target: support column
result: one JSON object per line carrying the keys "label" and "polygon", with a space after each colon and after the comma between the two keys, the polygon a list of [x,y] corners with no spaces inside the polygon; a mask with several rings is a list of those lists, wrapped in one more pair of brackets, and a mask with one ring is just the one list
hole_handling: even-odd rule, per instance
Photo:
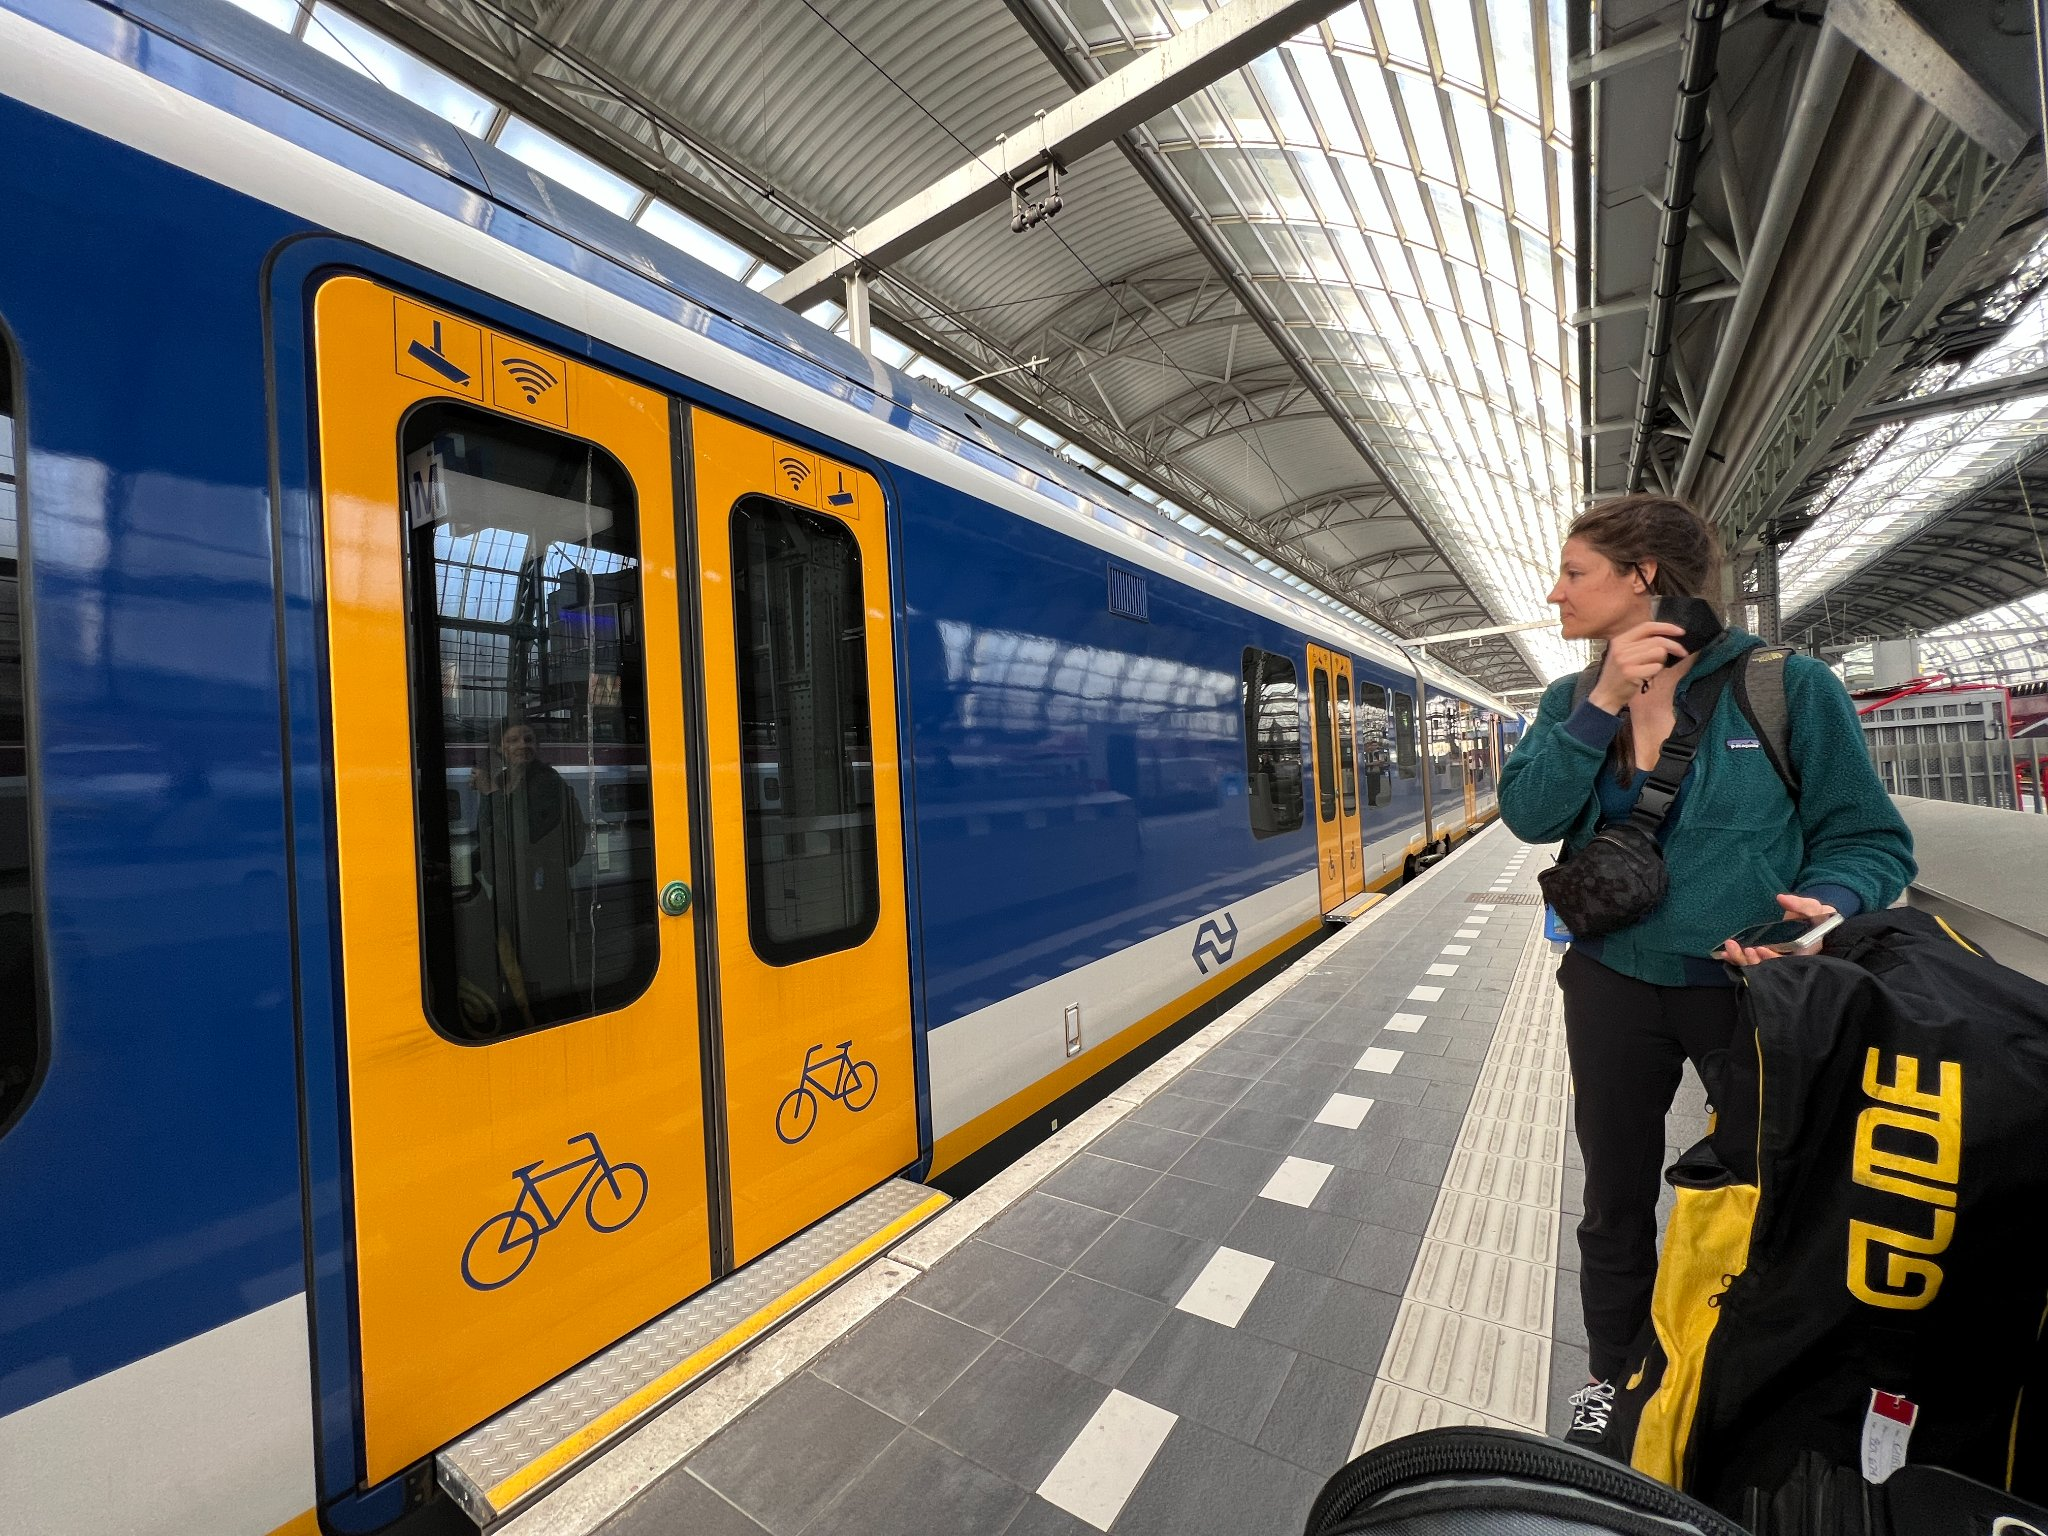
{"label": "support column", "polygon": [[1775,645],[1781,642],[1781,619],[1779,599],[1778,552],[1777,544],[1767,537],[1759,546],[1754,557],[1752,568],[1759,634],[1766,644]]}
{"label": "support column", "polygon": [[865,354],[872,355],[869,292],[868,281],[863,270],[856,268],[845,276],[845,308],[848,326],[847,335],[850,342]]}

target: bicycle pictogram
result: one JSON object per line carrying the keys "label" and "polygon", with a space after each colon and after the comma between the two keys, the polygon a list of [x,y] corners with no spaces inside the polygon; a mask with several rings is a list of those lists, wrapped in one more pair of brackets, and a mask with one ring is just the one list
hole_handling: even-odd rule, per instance
{"label": "bicycle pictogram", "polygon": [[806,1138],[817,1121],[819,1095],[844,1103],[849,1110],[860,1112],[871,1103],[878,1086],[878,1072],[872,1061],[850,1059],[851,1041],[845,1041],[829,1056],[823,1043],[807,1048],[801,1083],[781,1100],[776,1115],[776,1133],[783,1142],[793,1145]]}
{"label": "bicycle pictogram", "polygon": [[[588,1144],[588,1153],[556,1167],[544,1169],[542,1160],[513,1171],[521,1190],[512,1208],[490,1217],[473,1234],[464,1248],[460,1268],[470,1287],[487,1292],[511,1283],[531,1261],[542,1237],[562,1224],[582,1196],[585,1220],[597,1233],[608,1234],[622,1229],[638,1215],[649,1191],[646,1171],[633,1162],[612,1162],[606,1157],[594,1132],[570,1137],[568,1145]],[[540,1185],[573,1173],[581,1173],[567,1195],[552,1204]]]}

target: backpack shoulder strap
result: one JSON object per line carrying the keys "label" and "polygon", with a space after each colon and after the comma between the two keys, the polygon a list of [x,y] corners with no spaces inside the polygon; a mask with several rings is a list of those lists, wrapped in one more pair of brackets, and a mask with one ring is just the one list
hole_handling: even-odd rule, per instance
{"label": "backpack shoulder strap", "polygon": [[1748,651],[1734,681],[1738,707],[1754,729],[1771,764],[1796,803],[1801,782],[1790,749],[1785,664],[1790,651],[1783,647],[1760,647]]}
{"label": "backpack shoulder strap", "polygon": [[1581,671],[1575,679],[1572,704],[1574,710],[1587,699],[1597,682],[1602,668],[1602,662],[1596,660]]}

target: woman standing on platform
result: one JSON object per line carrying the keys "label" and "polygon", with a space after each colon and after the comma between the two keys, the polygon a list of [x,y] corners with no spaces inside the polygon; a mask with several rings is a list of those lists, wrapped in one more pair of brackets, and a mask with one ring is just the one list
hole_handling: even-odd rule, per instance
{"label": "woman standing on platform", "polygon": [[1670,880],[1666,896],[1635,920],[1596,939],[1574,939],[1559,969],[1586,1187],[1578,1237],[1590,1380],[1573,1398],[1572,1442],[1602,1445],[1619,1375],[1648,1318],[1657,1258],[1656,1210],[1668,1112],[1689,1058],[1716,1101],[1715,1143],[1738,1170],[1753,1164],[1756,1105],[1725,1103],[1713,1092],[1737,1023],[1736,967],[1768,956],[1725,943],[1731,933],[1778,916],[1812,921],[1889,906],[1915,874],[1910,835],[1869,763],[1853,701],[1823,662],[1795,653],[1782,659],[1791,773],[1782,778],[1730,682],[1762,640],[1729,627],[1688,655],[1679,625],[1652,620],[1653,597],[1720,598],[1722,558],[1713,532],[1687,503],[1659,495],[1629,495],[1592,507],[1570,526],[1554,591],[1565,638],[1604,642],[1592,687],[1581,698],[1576,675],[1557,680],[1545,691],[1536,721],[1505,766],[1498,799],[1504,821],[1528,842],[1563,841],[1567,861],[1603,828],[1628,820],[1672,733],[1701,725],[1688,700],[1708,701],[1695,755],[1657,832]]}

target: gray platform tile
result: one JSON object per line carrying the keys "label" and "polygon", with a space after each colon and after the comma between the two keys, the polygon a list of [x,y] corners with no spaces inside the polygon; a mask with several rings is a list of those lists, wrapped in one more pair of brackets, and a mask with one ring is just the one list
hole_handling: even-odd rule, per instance
{"label": "gray platform tile", "polygon": [[1004,1334],[1007,1340],[1110,1387],[1116,1385],[1164,1320],[1168,1309],[1163,1303],[1077,1274],[1064,1275]]}
{"label": "gray platform tile", "polygon": [[[1318,1085],[1269,1080],[1254,1082],[1230,1113],[1235,1115],[1253,1109],[1297,1119],[1311,1118],[1326,1103],[1334,1081]],[[1222,1134],[1220,1121],[1212,1135]],[[1321,1068],[1332,1073],[1335,1069]]]}
{"label": "gray platform tile", "polygon": [[1357,1058],[1360,1048],[1350,1043],[1306,1037],[1296,1042],[1287,1053],[1286,1060],[1310,1060],[1348,1068]]}
{"label": "gray platform tile", "polygon": [[[1348,1072],[1356,1054],[1348,1047],[1338,1048],[1326,1042],[1314,1042],[1329,1049],[1330,1059],[1317,1059],[1308,1055],[1289,1056],[1274,1063],[1255,1088],[1283,1085],[1327,1092],[1338,1085]],[[1256,1105],[1260,1101],[1249,1095],[1242,1102]]]}
{"label": "gray platform tile", "polygon": [[1315,1202],[1316,1208],[1331,1211],[1359,1221],[1403,1231],[1424,1233],[1436,1203],[1437,1187],[1385,1175],[1367,1175],[1351,1169],[1337,1169],[1325,1183]]}
{"label": "gray platform tile", "polygon": [[1254,1197],[1248,1193],[1165,1174],[1126,1213],[1134,1219],[1189,1236],[1220,1242]]}
{"label": "gray platform tile", "polygon": [[1420,1235],[1371,1224],[1361,1224],[1348,1251],[1336,1271],[1340,1278],[1398,1298],[1405,1292],[1422,1239]]}
{"label": "gray platform tile", "polygon": [[1174,1310],[1120,1382],[1120,1390],[1249,1443],[1254,1438],[1292,1366],[1295,1352],[1239,1329],[1224,1328],[1204,1318]]}
{"label": "gray platform tile", "polygon": [[[1556,1262],[1560,1275],[1560,1289],[1569,1286],[1571,1298],[1577,1298],[1581,1258],[1576,1230],[1577,1218],[1566,1218],[1562,1221],[1557,1247]],[[1565,1274],[1573,1277],[1568,1281],[1564,1279]]]}
{"label": "gray platform tile", "polygon": [[1448,1083],[1431,1081],[1428,1085],[1428,1091],[1420,1102],[1423,1108],[1451,1113],[1462,1119],[1472,1101],[1474,1090],[1470,1083]]}
{"label": "gray platform tile", "polygon": [[1127,1117],[1090,1143],[1090,1150],[1123,1162],[1165,1171],[1196,1145],[1197,1136],[1148,1124]]}
{"label": "gray platform tile", "polygon": [[999,1340],[919,1418],[916,1429],[1026,1489],[1035,1489],[1103,1401],[1105,1390],[1100,1384],[1017,1345]]}
{"label": "gray platform tile", "polygon": [[[1096,1528],[1034,1494],[1029,1496],[1011,1524],[1004,1528],[1001,1536],[1098,1536]],[[970,1536],[984,1536],[979,1531]]]}
{"label": "gray platform tile", "polygon": [[1204,1071],[1197,1067],[1189,1067],[1173,1081],[1174,1091],[1182,1096],[1200,1099],[1226,1106],[1234,1104],[1248,1085],[1250,1080]]}
{"label": "gray platform tile", "polygon": [[1312,1355],[1369,1375],[1377,1369],[1400,1306],[1400,1298],[1328,1276],[1275,1265],[1240,1322],[1240,1329],[1302,1354]]}
{"label": "gray platform tile", "polygon": [[1569,1397],[1585,1384],[1589,1373],[1588,1355],[1583,1348],[1558,1342],[1553,1344],[1551,1363],[1546,1433],[1559,1438],[1570,1425],[1571,1412],[1568,1402]]}
{"label": "gray platform tile", "polygon": [[[959,1536],[963,1533],[1002,1531],[1030,1495],[1014,1484],[914,1431],[905,1431],[818,1517],[810,1529],[814,1536]],[[673,1536],[697,1536],[696,1531],[678,1529]]]}
{"label": "gray platform tile", "polygon": [[1448,1059],[1478,1062],[1484,1062],[1488,1051],[1488,1041],[1482,1036],[1476,1034],[1464,1038],[1445,1031],[1439,1033],[1444,1043],[1443,1055]]}
{"label": "gray platform tile", "polygon": [[1324,1274],[1336,1274],[1354,1241],[1359,1224],[1331,1213],[1308,1210],[1270,1200],[1254,1200],[1225,1239],[1226,1246],[1299,1269]]}
{"label": "gray platform tile", "polygon": [[1371,1174],[1385,1173],[1400,1137],[1380,1123],[1381,1105],[1376,1101],[1362,1127],[1356,1131],[1310,1122],[1290,1151],[1291,1155]]}
{"label": "gray platform tile", "polygon": [[1576,1274],[1570,1283],[1561,1285],[1559,1289],[1567,1293],[1562,1303],[1556,1307],[1553,1326],[1555,1342],[1559,1345],[1573,1347],[1583,1350],[1589,1347]]}
{"label": "gray platform tile", "polygon": [[1223,1113],[1226,1106],[1210,1101],[1191,1098],[1167,1090],[1155,1093],[1133,1109],[1125,1119],[1129,1121],[1190,1134],[1201,1134]]}
{"label": "gray platform tile", "polygon": [[904,1291],[904,1297],[991,1335],[1003,1332],[1059,1277],[1060,1269],[971,1238]]}
{"label": "gray platform tile", "polygon": [[1280,1164],[1283,1153],[1230,1141],[1204,1138],[1174,1167],[1175,1176],[1256,1194]]}
{"label": "gray platform tile", "polygon": [[1413,1053],[1404,1056],[1400,1071],[1426,1078],[1433,1082],[1468,1087],[1479,1079],[1482,1063],[1423,1053]]}
{"label": "gray platform tile", "polygon": [[1149,1188],[1159,1175],[1156,1170],[1081,1151],[1041,1183],[1040,1192],[1111,1214],[1122,1213]]}
{"label": "gray platform tile", "polygon": [[1584,1166],[1573,1166],[1568,1163],[1564,1170],[1560,1197],[1562,1210],[1568,1215],[1579,1216],[1584,1214]]}
{"label": "gray platform tile", "polygon": [[[1029,1193],[985,1226],[978,1235],[982,1241],[1064,1268],[1100,1236],[1114,1218],[1111,1212],[1050,1194],[1042,1189]],[[1117,1162],[1116,1168],[1129,1168],[1137,1165]]]}
{"label": "gray platform tile", "polygon": [[1427,1079],[1395,1073],[1372,1072],[1353,1070],[1342,1085],[1345,1091],[1372,1098],[1379,1104],[1408,1106],[1422,1104],[1431,1085]]}
{"label": "gray platform tile", "polygon": [[797,1536],[904,1431],[895,1419],[805,1371],[785,1382],[692,1456],[686,1466],[704,1483],[775,1536]]}
{"label": "gray platform tile", "polygon": [[1207,1137],[1224,1140],[1277,1152],[1284,1152],[1299,1138],[1301,1126],[1307,1115],[1287,1115],[1265,1110],[1239,1106],[1228,1111],[1205,1133]]}
{"label": "gray platform tile", "polygon": [[1391,1131],[1405,1139],[1430,1141],[1448,1146],[1455,1145],[1463,1120],[1462,1114],[1414,1105],[1391,1103],[1377,1106],[1373,1114],[1381,1117],[1381,1129]]}
{"label": "gray platform tile", "polygon": [[1255,1080],[1262,1076],[1270,1064],[1270,1057],[1240,1050],[1229,1042],[1214,1047],[1200,1057],[1201,1070],[1224,1075]]}
{"label": "gray platform tile", "polygon": [[1360,1045],[1375,1033],[1384,1014],[1392,1011],[1390,996],[1398,995],[1380,991],[1374,994],[1376,1000],[1370,1005],[1335,1011],[1312,1027],[1305,1038],[1332,1043]]}
{"label": "gray platform tile", "polygon": [[1214,1252],[1215,1243],[1121,1217],[1074,1263],[1072,1272],[1169,1305],[1177,1301]]}
{"label": "gray platform tile", "polygon": [[991,1345],[988,1334],[903,1298],[879,1308],[811,1367],[818,1376],[906,1423],[916,1418]]}
{"label": "gray platform tile", "polygon": [[1323,1479],[1251,1445],[1241,1444],[1186,1420],[1176,1425],[1112,1528],[1113,1536],[1244,1536],[1248,1533],[1290,1533],[1301,1529]]}
{"label": "gray platform tile", "polygon": [[1258,1434],[1257,1446],[1324,1480],[1348,1459],[1350,1444],[1370,1394],[1372,1377],[1311,1355],[1299,1355]]}
{"label": "gray platform tile", "polygon": [[1269,1061],[1285,1054],[1294,1037],[1290,1034],[1271,1034],[1262,1032],[1252,1027],[1256,1022],[1255,1018],[1231,1033],[1227,1042],[1229,1049],[1235,1052],[1256,1056]]}
{"label": "gray platform tile", "polygon": [[1389,1162],[1388,1172],[1397,1178],[1439,1187],[1453,1155],[1452,1148],[1433,1143],[1403,1140],[1397,1145]]}
{"label": "gray platform tile", "polygon": [[1402,1051],[1405,1057],[1445,1057],[1448,1053],[1448,1048],[1452,1042],[1451,1037],[1442,1030],[1427,1029],[1413,1032],[1384,1030],[1372,1041],[1373,1045]]}
{"label": "gray platform tile", "polygon": [[678,1467],[656,1479],[626,1507],[598,1528],[597,1536],[750,1536],[765,1536],[763,1528],[682,1467]]}

